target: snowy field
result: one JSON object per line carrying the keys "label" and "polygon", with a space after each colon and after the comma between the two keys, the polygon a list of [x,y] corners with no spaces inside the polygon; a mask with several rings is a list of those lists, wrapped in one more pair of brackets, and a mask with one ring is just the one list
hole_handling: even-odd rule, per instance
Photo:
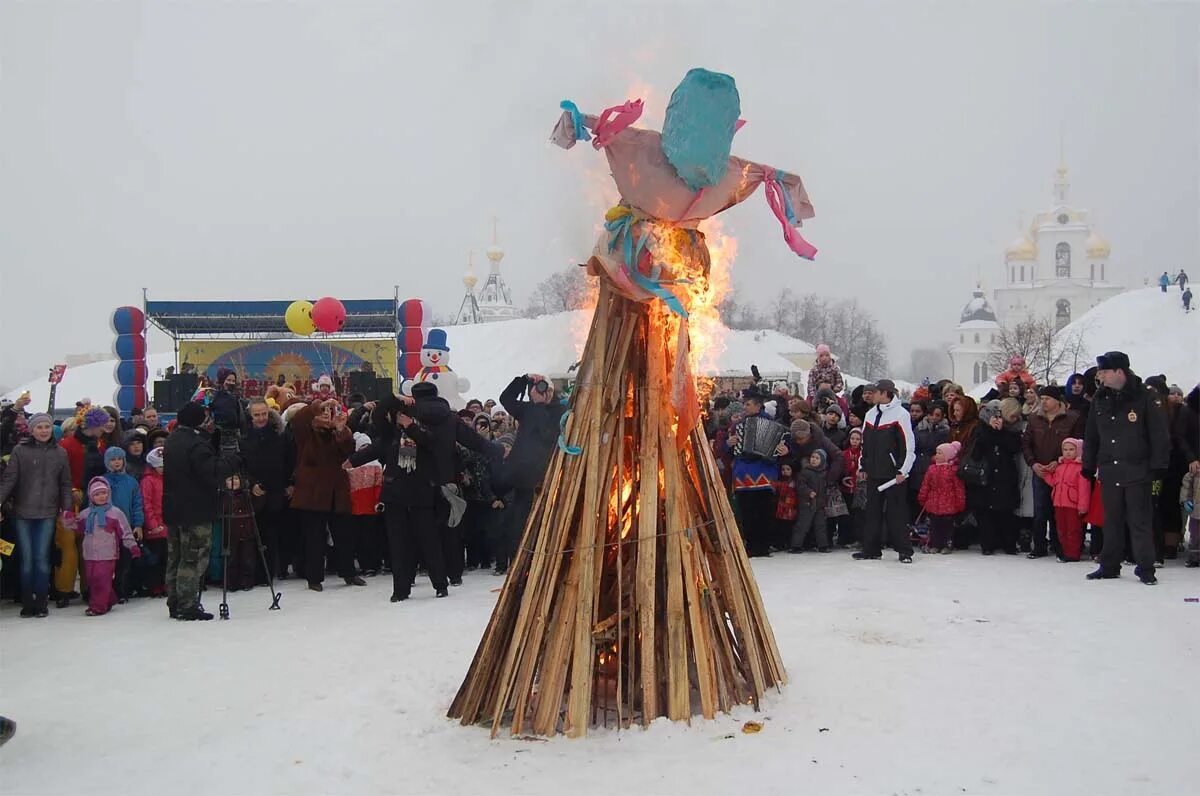
{"label": "snowy field", "polygon": [[[854,563],[844,553],[755,560],[755,568],[792,682],[756,715],[750,710],[689,726],[661,720],[648,730],[596,731],[585,740],[490,740],[485,729],[463,727],[443,717],[489,616],[499,579],[473,572],[448,600],[435,600],[425,581],[407,604],[389,604],[390,580],[381,576],[362,589],[328,582],[324,594],[309,593],[297,580],[284,583],[283,611],[268,613],[266,589],[231,596],[233,621],[183,624],[168,620],[162,601],[138,600],[103,618],[86,618],[82,607],[54,610],[47,620],[20,620],[12,603],[0,610],[2,666],[0,712],[18,721],[18,735],[0,751],[0,773],[5,794],[343,794],[381,793],[726,794],[1195,794],[1200,770],[1200,691],[1195,686],[1200,649],[1200,605],[1183,601],[1200,593],[1200,575],[1172,561],[1155,589],[1139,585],[1128,568],[1120,581],[1085,582],[1089,565],[963,554],[919,557],[909,568],[893,561]],[[761,734],[742,734],[744,720],[762,720]],[[207,606],[214,612],[220,596],[209,591]]]}

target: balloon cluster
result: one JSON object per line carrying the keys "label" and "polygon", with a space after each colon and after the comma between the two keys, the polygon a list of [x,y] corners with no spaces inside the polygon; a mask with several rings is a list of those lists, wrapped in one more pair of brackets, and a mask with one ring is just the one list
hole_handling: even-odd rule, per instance
{"label": "balloon cluster", "polygon": [[304,300],[298,300],[291,303],[285,313],[285,322],[289,330],[296,335],[307,337],[318,331],[329,334],[342,331],[346,320],[346,311],[342,302],[332,297],[322,297],[315,303]]}
{"label": "balloon cluster", "polygon": [[113,349],[118,361],[113,375],[118,386],[114,396],[115,405],[123,412],[129,412],[135,407],[145,407],[147,402],[146,385],[148,374],[145,333],[146,320],[143,311],[135,306],[118,307],[113,313],[110,325],[116,334]]}

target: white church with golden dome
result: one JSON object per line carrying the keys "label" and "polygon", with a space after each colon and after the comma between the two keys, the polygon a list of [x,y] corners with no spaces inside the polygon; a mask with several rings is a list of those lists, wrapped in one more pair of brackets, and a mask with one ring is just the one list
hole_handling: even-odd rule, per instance
{"label": "white church with golden dome", "polygon": [[485,251],[489,264],[489,272],[482,288],[476,293],[475,288],[479,280],[474,273],[473,261],[469,259],[468,268],[462,280],[466,290],[463,301],[456,319],[457,324],[485,323],[515,319],[519,317],[519,313],[512,300],[511,293],[500,271],[500,264],[504,256],[504,251],[498,244],[496,227],[497,221],[493,218],[493,242]]}
{"label": "white church with golden dome", "polygon": [[1010,328],[1029,318],[1051,318],[1060,329],[1092,308],[1125,290],[1115,279],[1110,260],[1111,246],[1092,226],[1088,211],[1070,205],[1068,201],[1068,168],[1061,162],[1056,171],[1053,200],[1049,209],[1035,215],[1029,227],[1005,249],[1003,275],[989,303],[980,287],[963,311],[950,352],[955,382],[970,386],[992,378],[987,364],[1001,328]]}

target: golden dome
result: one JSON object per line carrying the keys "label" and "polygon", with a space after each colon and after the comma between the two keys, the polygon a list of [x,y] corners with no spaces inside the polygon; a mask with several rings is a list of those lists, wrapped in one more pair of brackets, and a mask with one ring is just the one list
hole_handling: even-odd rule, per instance
{"label": "golden dome", "polygon": [[1103,238],[1093,231],[1089,236],[1086,242],[1087,256],[1094,258],[1105,258],[1109,257],[1111,250],[1110,244]]}
{"label": "golden dome", "polygon": [[477,277],[474,272],[469,270],[464,275],[462,279],[464,285],[469,289],[474,288],[477,283]]}
{"label": "golden dome", "polygon": [[1036,248],[1033,242],[1027,236],[1021,236],[1008,246],[1005,252],[1005,257],[1007,261],[1018,260],[1035,260],[1037,256]]}

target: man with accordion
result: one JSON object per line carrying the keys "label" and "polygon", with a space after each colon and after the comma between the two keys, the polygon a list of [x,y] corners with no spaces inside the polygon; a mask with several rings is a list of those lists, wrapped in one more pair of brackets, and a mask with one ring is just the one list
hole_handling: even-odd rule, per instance
{"label": "man with accordion", "polygon": [[733,487],[735,492],[748,554],[751,558],[770,556],[771,533],[773,526],[775,494],[775,484],[780,478],[778,457],[788,454],[788,448],[785,439],[787,429],[768,415],[764,408],[764,397],[755,390],[744,395],[745,418],[735,426],[733,435],[725,441],[734,457],[733,470]]}

